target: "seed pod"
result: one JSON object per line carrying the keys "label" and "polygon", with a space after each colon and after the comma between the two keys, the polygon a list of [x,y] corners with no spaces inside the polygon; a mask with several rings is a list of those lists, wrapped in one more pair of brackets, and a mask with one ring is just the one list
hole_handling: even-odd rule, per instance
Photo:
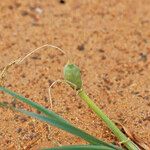
{"label": "seed pod", "polygon": [[70,85],[72,88],[76,88],[76,90],[80,90],[82,87],[82,83],[80,69],[74,64],[67,64],[66,66],[65,64],[64,71],[64,79],[70,83]]}

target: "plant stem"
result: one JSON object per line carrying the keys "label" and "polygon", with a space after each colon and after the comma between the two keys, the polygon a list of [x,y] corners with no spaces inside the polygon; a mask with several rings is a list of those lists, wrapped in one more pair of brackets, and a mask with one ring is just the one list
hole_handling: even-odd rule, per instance
{"label": "plant stem", "polygon": [[123,144],[125,145],[128,150],[139,150],[138,146],[132,142],[129,138],[124,135],[121,131],[107,116],[88,96],[84,90],[82,90],[78,92],[78,94],[88,105],[102,120],[106,123],[108,127],[115,135],[122,143]]}

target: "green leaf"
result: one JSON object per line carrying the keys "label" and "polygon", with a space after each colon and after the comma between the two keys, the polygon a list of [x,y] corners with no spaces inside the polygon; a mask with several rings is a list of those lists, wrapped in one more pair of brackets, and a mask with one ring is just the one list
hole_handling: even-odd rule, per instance
{"label": "green leaf", "polygon": [[75,145],[71,146],[63,146],[52,148],[46,148],[41,150],[115,150],[109,147],[105,146],[101,145],[103,146],[99,145],[97,146],[95,145]]}
{"label": "green leaf", "polygon": [[54,112],[50,110],[49,110],[42,106],[22,96],[14,92],[3,87],[0,87],[0,91],[3,91],[11,95],[25,103],[40,111],[44,114],[47,116],[45,116],[39,115],[34,113],[23,110],[19,110],[17,111],[22,111],[22,113],[28,114],[30,116],[34,117],[43,121],[45,121],[59,128],[77,136],[85,140],[91,144],[96,145],[100,145],[100,144],[108,146],[117,149],[121,149],[113,145],[100,140],[92,136],[85,132],[80,129],[77,128],[65,120]]}
{"label": "green leaf", "polygon": [[[40,120],[44,122],[46,122],[50,124],[58,127],[65,130],[62,125],[57,123],[57,121],[49,119],[48,117],[41,115],[35,113],[20,109],[16,109],[16,110],[29,116]],[[60,150],[65,148],[66,149],[72,148],[73,149],[77,149],[82,148],[83,150],[87,148],[87,149],[92,148],[95,150],[97,150],[101,148],[106,148],[104,149],[103,150],[107,149],[105,150],[115,150],[115,149],[110,147],[109,145],[107,146],[106,146],[102,144],[101,144],[97,146],[92,145],[94,146],[89,145],[85,146],[77,146],[69,147],[71,146],[67,147],[63,147],[53,148],[49,150],[57,149],[55,150],[59,149],[57,150],[61,149]]]}
{"label": "green leaf", "polygon": [[69,125],[69,122],[68,122],[62,118],[62,117],[58,115],[54,112],[50,110],[49,110],[42,106],[32,101],[31,100],[24,97],[10,90],[0,86],[0,91],[3,91],[18,99],[34,108],[35,108],[48,116],[55,119],[65,123],[67,124],[68,123]]}

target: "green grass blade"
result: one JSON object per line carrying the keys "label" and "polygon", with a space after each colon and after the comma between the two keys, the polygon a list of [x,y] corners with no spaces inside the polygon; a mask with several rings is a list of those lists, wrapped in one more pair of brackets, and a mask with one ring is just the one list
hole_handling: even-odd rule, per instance
{"label": "green grass blade", "polygon": [[115,150],[109,147],[105,146],[98,145],[100,146],[90,145],[75,145],[71,146],[63,146],[52,148],[46,148],[41,150]]}
{"label": "green grass blade", "polygon": [[[40,120],[48,123],[59,128],[63,130],[68,131],[69,131],[71,134],[74,130],[74,128],[68,127],[63,125],[59,123],[55,120],[49,118],[45,116],[41,115],[35,113],[20,109],[15,109],[18,111],[27,115],[31,117],[33,117]],[[79,129],[76,130],[75,128],[75,131],[77,132],[73,133],[73,134],[83,138],[86,138],[84,137],[88,138],[88,142],[90,143],[94,143],[93,140],[94,139],[90,137],[92,136],[89,136],[81,130]],[[114,148],[111,148],[110,145],[103,142],[99,143],[99,145],[105,146],[110,148],[112,149],[110,150],[114,150]]]}
{"label": "green grass blade", "polygon": [[2,87],[0,87],[0,91],[3,91],[20,100],[25,103],[38,110],[50,117],[53,117],[54,119],[58,119],[58,120],[67,124],[68,122],[68,124],[70,123],[63,119],[63,118],[52,111],[47,109],[44,107],[32,101],[31,100],[24,97],[6,88]]}
{"label": "green grass blade", "polygon": [[24,110],[19,110],[27,114],[27,112],[29,116],[34,115],[34,117],[39,117],[36,119],[40,119],[40,117],[48,121],[45,121],[55,126],[64,130],[81,138],[85,140],[91,144],[96,145],[102,144],[107,146],[112,147],[116,149],[121,149],[113,145],[100,140],[79,129],[75,127],[71,124],[58,115],[54,112],[50,110],[49,110],[42,106],[22,96],[14,92],[3,87],[0,87],[0,91],[3,91],[20,100],[33,107],[34,108],[38,109],[40,111],[44,114],[47,116],[45,116],[39,115],[34,113],[28,112]]}

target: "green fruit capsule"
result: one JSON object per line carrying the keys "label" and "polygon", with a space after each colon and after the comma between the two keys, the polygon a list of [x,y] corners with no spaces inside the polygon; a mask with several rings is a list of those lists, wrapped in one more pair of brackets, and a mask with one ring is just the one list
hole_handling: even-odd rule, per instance
{"label": "green fruit capsule", "polygon": [[74,64],[67,64],[66,66],[65,64],[64,71],[64,78],[67,82],[68,80],[68,82],[72,88],[76,88],[74,89],[79,90],[82,88],[82,83],[80,69]]}

